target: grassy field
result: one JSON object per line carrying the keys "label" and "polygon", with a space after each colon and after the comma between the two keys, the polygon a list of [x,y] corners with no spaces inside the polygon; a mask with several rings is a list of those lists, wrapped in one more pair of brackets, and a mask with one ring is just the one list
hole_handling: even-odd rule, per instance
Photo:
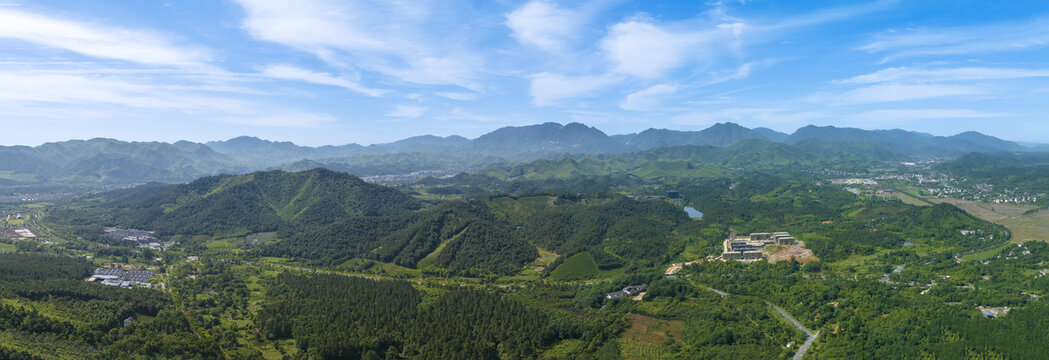
{"label": "grassy field", "polygon": [[997,255],[1007,247],[1005,246],[999,246],[985,251],[969,254],[962,256],[962,259],[968,261],[976,261],[985,260],[993,257]]}
{"label": "grassy field", "polygon": [[1030,214],[1023,214],[1027,211],[1036,208],[1029,205],[1007,204],[993,204],[954,199],[930,199],[938,203],[950,203],[984,220],[1000,224],[1008,228],[1012,234],[1012,242],[1041,241],[1049,241],[1049,210],[1043,210]]}
{"label": "grassy field", "polygon": [[568,258],[550,273],[550,278],[555,280],[564,281],[574,280],[594,277],[598,275],[599,271],[591,255],[585,251],[574,255]]}
{"label": "grassy field", "polygon": [[672,358],[673,354],[665,348],[658,345],[649,344],[625,338],[619,338],[617,341],[621,354],[622,359],[631,360],[667,359]]}
{"label": "grassy field", "polygon": [[920,206],[927,206],[932,204],[916,196],[917,192],[916,190],[908,190],[907,192],[901,191],[890,193],[882,194],[880,195],[893,197],[900,200],[906,204]]}
{"label": "grassy field", "polygon": [[669,339],[673,339],[676,343],[681,343],[680,337],[684,327],[684,321],[680,320],[665,320],[637,314],[628,314],[626,317],[631,325],[620,336],[621,339],[628,339],[646,344],[655,345],[661,345]]}

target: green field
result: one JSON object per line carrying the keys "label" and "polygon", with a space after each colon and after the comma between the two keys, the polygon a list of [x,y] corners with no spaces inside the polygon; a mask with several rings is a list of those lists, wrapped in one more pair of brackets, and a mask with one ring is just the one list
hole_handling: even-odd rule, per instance
{"label": "green field", "polygon": [[969,254],[962,256],[962,259],[968,261],[980,261],[989,259],[999,254],[1007,247],[1003,245],[983,251]]}
{"label": "green field", "polygon": [[561,281],[577,280],[595,277],[599,274],[599,270],[596,265],[591,255],[587,252],[580,252],[568,258],[550,273],[550,278]]}

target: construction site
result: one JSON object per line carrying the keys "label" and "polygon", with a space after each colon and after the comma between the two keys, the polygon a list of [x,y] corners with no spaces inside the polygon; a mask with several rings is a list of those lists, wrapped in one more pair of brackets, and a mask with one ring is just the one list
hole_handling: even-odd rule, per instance
{"label": "construction site", "polygon": [[799,261],[806,260],[815,260],[810,250],[804,248],[804,244],[799,242],[787,232],[763,232],[761,233],[752,233],[747,236],[732,236],[724,240],[721,260],[732,260],[744,262],[757,262],[768,256],[770,261],[787,260],[797,257]]}

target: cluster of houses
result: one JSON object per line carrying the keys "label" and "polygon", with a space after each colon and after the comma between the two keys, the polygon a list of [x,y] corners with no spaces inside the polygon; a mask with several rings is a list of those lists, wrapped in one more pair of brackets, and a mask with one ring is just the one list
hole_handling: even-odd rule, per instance
{"label": "cluster of houses", "polygon": [[130,229],[107,228],[103,231],[105,236],[130,242],[135,245],[142,248],[148,248],[159,249],[166,246],[159,239],[154,236],[154,232],[142,230]]}
{"label": "cluster of houses", "polygon": [[769,245],[794,245],[798,243],[788,232],[774,232],[772,233],[752,233],[748,236],[731,237],[723,241],[723,252],[720,259],[727,260],[735,260],[744,261],[759,260],[763,257],[762,248]]}
{"label": "cluster of houses", "polygon": [[613,292],[606,294],[606,299],[615,299],[629,296],[632,297],[642,293],[647,289],[647,284],[636,285],[628,286],[624,288],[620,291]]}
{"label": "cluster of houses", "polygon": [[151,286],[150,281],[154,276],[153,272],[148,270],[126,270],[118,268],[98,268],[88,280],[93,282],[98,281],[105,285],[122,287],[126,288],[130,288],[134,286]]}
{"label": "cluster of houses", "polygon": [[992,201],[995,203],[1027,203],[1036,202],[1038,198],[1030,196],[1013,196],[1011,197],[1007,197],[999,198]]}

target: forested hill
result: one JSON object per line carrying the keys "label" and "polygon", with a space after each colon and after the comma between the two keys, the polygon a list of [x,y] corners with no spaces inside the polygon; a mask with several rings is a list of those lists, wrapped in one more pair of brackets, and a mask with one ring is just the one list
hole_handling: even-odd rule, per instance
{"label": "forested hill", "polygon": [[[315,169],[301,172],[266,171],[242,175],[223,175],[202,178],[187,184],[177,185],[156,185],[103,193],[93,207],[79,210],[86,214],[100,217],[103,222],[116,226],[154,230],[164,234],[184,234],[227,235],[240,233],[273,231],[285,225],[326,225],[352,216],[380,216],[400,214],[421,208],[419,201],[394,189],[367,183],[354,176],[324,169]],[[69,214],[74,219],[79,215]]]}

